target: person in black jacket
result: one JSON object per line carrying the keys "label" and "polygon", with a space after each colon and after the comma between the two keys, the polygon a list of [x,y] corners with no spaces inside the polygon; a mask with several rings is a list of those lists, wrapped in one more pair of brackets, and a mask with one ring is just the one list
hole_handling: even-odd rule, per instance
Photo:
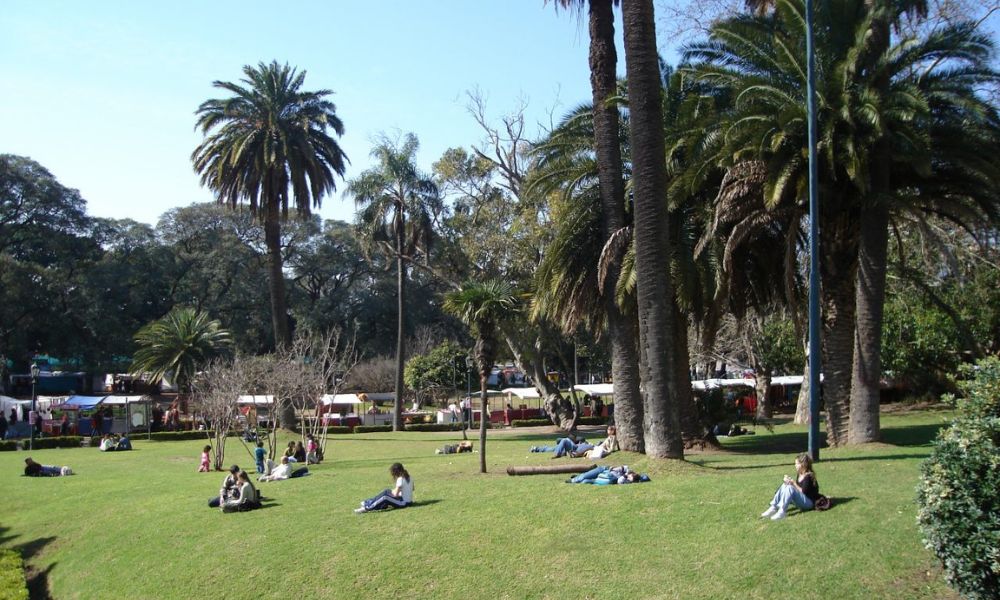
{"label": "person in black jacket", "polygon": [[802,453],[795,458],[796,477],[785,476],[783,483],[776,492],[767,510],[762,513],[761,517],[777,520],[785,518],[790,505],[794,505],[802,511],[812,510],[820,496],[818,482],[812,467],[812,460],[808,454]]}

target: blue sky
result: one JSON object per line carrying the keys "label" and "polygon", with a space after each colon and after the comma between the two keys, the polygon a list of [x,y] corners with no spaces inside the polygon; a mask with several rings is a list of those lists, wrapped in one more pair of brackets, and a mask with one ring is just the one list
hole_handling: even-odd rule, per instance
{"label": "blue sky", "polygon": [[[482,136],[466,109],[466,91],[478,88],[487,96],[490,115],[498,116],[527,101],[530,123],[547,122],[590,97],[586,22],[539,0],[309,1],[290,3],[169,1],[165,2],[7,2],[0,18],[0,152],[30,156],[53,172],[63,184],[80,190],[92,215],[154,222],[170,208],[213,199],[200,185],[188,158],[202,136],[193,130],[197,105],[207,98],[225,96],[211,86],[213,80],[238,80],[243,65],[276,59],[307,70],[306,89],[330,88],[347,132],[340,141],[352,163],[345,177],[352,178],[368,166],[372,140],[381,133],[415,132],[421,141],[420,164],[426,171],[447,147],[476,144]],[[320,212],[325,218],[353,219],[353,203],[341,195],[341,183],[336,194],[325,198]]]}

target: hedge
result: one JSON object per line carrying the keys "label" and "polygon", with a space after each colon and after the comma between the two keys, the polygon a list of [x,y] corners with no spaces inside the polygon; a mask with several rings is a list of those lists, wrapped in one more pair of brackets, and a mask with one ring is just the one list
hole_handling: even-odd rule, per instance
{"label": "hedge", "polygon": [[[213,435],[213,431],[200,431],[184,430],[186,431],[160,432],[155,432],[148,435],[148,439],[158,441],[207,440]],[[136,434],[136,439],[142,439],[147,436],[144,434]],[[233,435],[237,435],[239,432],[233,432]]]}
{"label": "hedge", "polygon": [[519,419],[511,421],[511,426],[515,428],[528,427],[539,427],[553,425],[550,419]]}
{"label": "hedge", "polygon": [[973,379],[959,384],[965,396],[958,404],[958,416],[950,427],[941,432],[930,457],[922,464],[922,475],[917,490],[918,522],[926,547],[934,552],[941,562],[948,582],[965,598],[980,600],[1000,598],[1000,467],[1000,358],[992,357],[965,371]]}
{"label": "hedge", "polygon": [[411,431],[438,432],[445,431],[461,431],[461,424],[456,422],[457,423],[421,423],[407,424],[404,430]]}
{"label": "hedge", "polygon": [[348,426],[328,426],[326,430],[327,434],[348,434],[352,432],[352,428]]}
{"label": "hedge", "polygon": [[0,549],[0,597],[4,600],[28,600],[29,596],[26,585],[22,557],[16,552],[9,549]]}
{"label": "hedge", "polygon": [[15,440],[2,440],[0,443],[0,451],[16,451],[19,443]]}
{"label": "hedge", "polygon": [[592,416],[588,417],[581,417],[577,419],[577,425],[603,425],[607,424],[608,420],[606,417]]}
{"label": "hedge", "polygon": [[[65,436],[59,437],[36,438],[33,445],[35,449],[62,448],[77,448],[81,446],[83,438],[80,436]],[[27,444],[21,443],[24,447]]]}
{"label": "hedge", "polygon": [[355,426],[354,431],[356,433],[370,433],[387,432],[391,432],[393,429],[391,425],[379,425],[371,426],[365,425]]}

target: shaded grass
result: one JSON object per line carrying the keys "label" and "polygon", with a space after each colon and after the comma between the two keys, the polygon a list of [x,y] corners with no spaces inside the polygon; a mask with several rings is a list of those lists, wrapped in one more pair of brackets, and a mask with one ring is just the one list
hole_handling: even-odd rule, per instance
{"label": "shaded grass", "polygon": [[[915,527],[914,491],[919,465],[946,413],[883,416],[885,443],[846,450],[824,449],[817,471],[823,493],[837,499],[831,512],[797,514],[777,524],[757,518],[805,442],[805,429],[789,424],[723,442],[728,452],[692,454],[687,462],[655,461],[626,452],[610,456],[611,464],[625,463],[652,476],[648,484],[604,487],[564,484],[565,475],[509,477],[502,473],[507,464],[554,464],[550,454],[530,454],[527,448],[554,435],[535,431],[491,432],[487,456],[490,474],[478,474],[478,454],[434,455],[434,449],[457,438],[449,433],[383,433],[331,438],[325,464],[310,467],[310,477],[259,485],[269,509],[225,515],[204,505],[220,486],[221,474],[196,474],[200,441],[136,443],[137,452],[104,455],[93,449],[35,451],[39,462],[72,465],[78,476],[46,479],[18,478],[25,452],[0,454],[0,472],[8,473],[0,544],[27,549],[25,561],[44,577],[53,598],[286,598],[290,597],[563,598],[651,597],[661,598],[873,598],[942,598],[950,595]],[[352,514],[359,501],[389,485],[388,464],[401,460],[415,479],[417,507],[365,516]],[[228,461],[252,465],[242,446],[228,445]]]}

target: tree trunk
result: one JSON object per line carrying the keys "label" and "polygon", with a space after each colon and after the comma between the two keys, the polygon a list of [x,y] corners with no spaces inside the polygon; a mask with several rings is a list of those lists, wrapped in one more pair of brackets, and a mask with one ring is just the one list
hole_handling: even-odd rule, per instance
{"label": "tree trunk", "polygon": [[847,217],[840,217],[833,227],[826,230],[828,246],[823,252],[823,264],[826,268],[823,277],[824,283],[822,292],[823,306],[823,399],[827,412],[827,440],[830,447],[842,446],[848,442],[851,375],[853,365],[855,301],[857,246],[856,240],[857,222]]}
{"label": "tree trunk", "polygon": [[481,473],[487,473],[486,460],[486,449],[487,423],[489,419],[489,411],[487,391],[487,382],[489,374],[488,370],[483,370],[480,374],[481,410],[481,415],[479,437],[480,444],[479,459]]}
{"label": "tree trunk", "polygon": [[756,419],[769,419],[773,416],[773,412],[770,400],[768,394],[771,384],[772,374],[770,370],[760,368],[755,364],[755,389],[758,401],[756,413]]}
{"label": "tree trunk", "polygon": [[889,215],[887,208],[881,203],[865,210],[862,217],[856,297],[856,324],[850,405],[848,444],[858,444],[878,441],[880,434],[880,418],[879,414],[881,366],[880,353],[885,290]]}
{"label": "tree trunk", "polygon": [[[619,112],[617,106],[608,106],[608,100],[617,93],[616,65],[617,61],[614,38],[614,17],[611,0],[592,0],[589,5],[589,24],[590,36],[589,63],[591,76],[594,130],[602,214],[602,236],[605,241],[625,225],[625,195],[619,134]],[[614,415],[619,443],[623,450],[642,452],[644,448],[642,398],[639,391],[639,377],[634,320],[623,315],[615,300],[614,287],[619,275],[617,267],[606,280],[609,290],[601,290],[608,322],[614,389]]]}
{"label": "tree trunk", "polygon": [[685,448],[704,447],[707,440],[707,432],[700,420],[694,400],[690,377],[690,361],[686,328],[687,318],[674,301],[674,315],[677,332],[674,338],[674,363],[677,394],[677,401],[683,439]]}
{"label": "tree trunk", "polygon": [[[269,280],[268,285],[272,311],[272,323],[276,348],[281,349],[288,348],[291,343],[291,336],[288,324],[285,284],[283,270],[280,235],[280,215],[279,208],[276,202],[269,202],[264,224],[265,238],[269,260]],[[295,409],[290,403],[284,403],[277,417],[283,427],[290,430],[296,427]]]}
{"label": "tree trunk", "polygon": [[518,368],[523,372],[532,374],[536,390],[543,399],[543,405],[547,414],[555,425],[566,431],[571,431],[575,429],[578,416],[574,405],[565,399],[559,391],[557,386],[548,380],[542,360],[542,338],[539,334],[535,339],[533,349],[528,349],[520,344],[511,336],[505,334],[505,340],[514,357],[514,361]]}
{"label": "tree trunk", "polygon": [[644,398],[644,441],[647,455],[663,458],[683,458],[683,443],[677,400],[673,338],[676,334],[673,319],[673,292],[669,274],[670,260],[666,195],[666,175],[660,77],[652,0],[626,0],[622,5],[627,74],[629,84],[630,134],[633,157],[634,231],[640,343],[645,355],[645,364],[640,373]]}
{"label": "tree trunk", "polygon": [[393,431],[402,431],[404,427],[402,414],[403,404],[405,348],[405,310],[406,288],[406,265],[403,257],[405,241],[405,224],[402,206],[397,206],[396,221],[397,285],[397,338],[394,414]]}
{"label": "tree trunk", "polygon": [[808,356],[808,340],[805,344],[806,351],[805,354],[807,358],[803,370],[803,379],[797,399],[794,424],[810,424],[809,387],[810,376]]}

